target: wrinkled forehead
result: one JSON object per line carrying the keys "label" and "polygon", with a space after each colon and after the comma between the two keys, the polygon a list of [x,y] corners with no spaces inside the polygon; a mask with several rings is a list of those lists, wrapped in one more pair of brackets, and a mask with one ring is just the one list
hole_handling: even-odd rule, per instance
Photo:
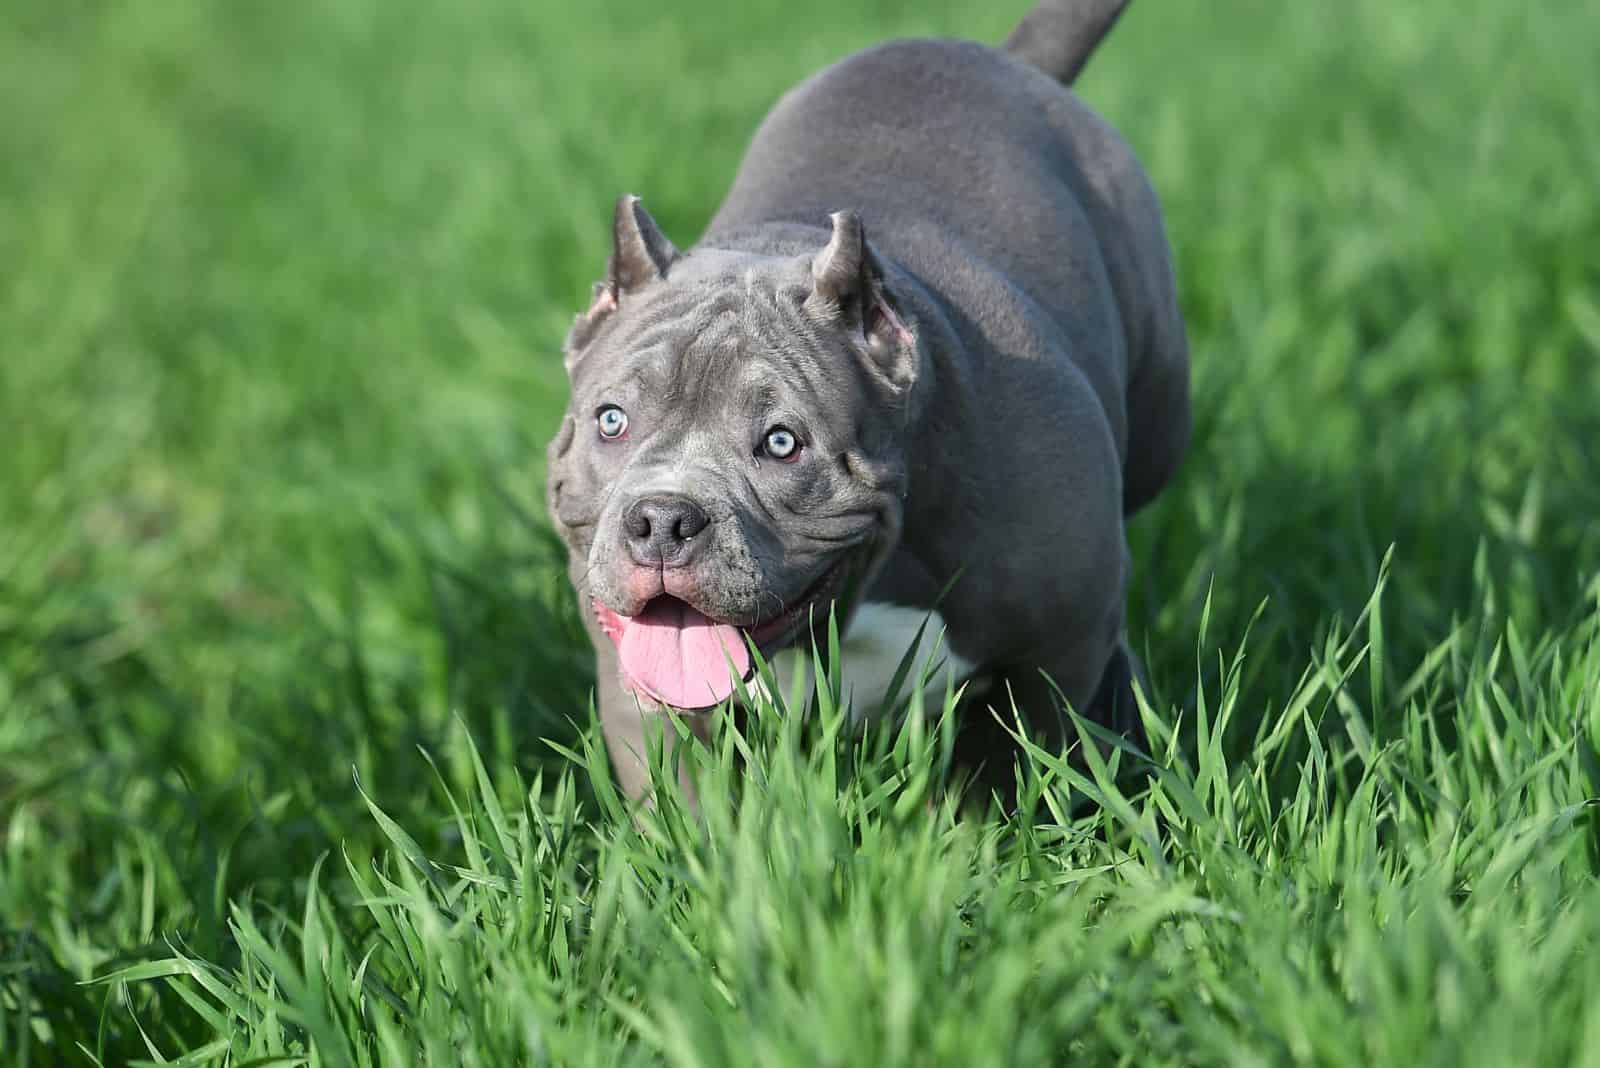
{"label": "wrinkled forehead", "polygon": [[800,307],[808,288],[796,272],[740,263],[738,270],[683,272],[643,293],[621,309],[612,328],[573,369],[574,394],[623,391],[640,399],[679,407],[777,398],[788,393],[816,394],[825,381],[818,364],[825,342]]}

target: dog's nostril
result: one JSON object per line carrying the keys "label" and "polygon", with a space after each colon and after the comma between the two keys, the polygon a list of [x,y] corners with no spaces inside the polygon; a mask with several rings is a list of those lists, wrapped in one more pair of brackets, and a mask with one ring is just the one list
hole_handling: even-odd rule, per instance
{"label": "dog's nostril", "polygon": [[674,535],[678,540],[687,541],[701,532],[708,523],[708,518],[702,510],[693,504],[689,504],[687,509],[677,517],[674,527]]}

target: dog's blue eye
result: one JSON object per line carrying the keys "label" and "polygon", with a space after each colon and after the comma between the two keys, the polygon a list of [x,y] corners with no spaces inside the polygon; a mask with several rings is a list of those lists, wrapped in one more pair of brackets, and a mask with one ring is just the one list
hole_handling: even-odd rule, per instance
{"label": "dog's blue eye", "polygon": [[784,427],[779,426],[768,431],[764,443],[764,450],[770,457],[780,460],[791,460],[797,456],[799,448],[799,442],[793,432]]}
{"label": "dog's blue eye", "polygon": [[628,426],[628,418],[626,414],[621,408],[614,405],[609,405],[600,409],[596,416],[600,435],[607,440],[615,440],[623,436]]}

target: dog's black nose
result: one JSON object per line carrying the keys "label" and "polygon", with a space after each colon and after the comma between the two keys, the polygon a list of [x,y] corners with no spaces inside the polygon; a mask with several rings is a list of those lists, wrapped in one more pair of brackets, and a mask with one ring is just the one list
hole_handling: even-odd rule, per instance
{"label": "dog's black nose", "polygon": [[710,519],[703,509],[689,498],[674,493],[643,497],[633,502],[624,513],[623,522],[629,550],[636,562],[648,566],[679,566],[686,563],[697,543],[693,539],[709,525]]}

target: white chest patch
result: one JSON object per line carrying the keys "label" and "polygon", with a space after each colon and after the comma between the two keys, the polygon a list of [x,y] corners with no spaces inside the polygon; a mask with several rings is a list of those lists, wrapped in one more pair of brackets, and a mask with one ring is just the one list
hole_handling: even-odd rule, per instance
{"label": "white chest patch", "polygon": [[[928,675],[923,691],[924,708],[938,709],[947,683],[959,687],[978,667],[952,652],[944,640],[945,623],[938,612],[869,601],[858,608],[840,642],[842,669],[841,691],[846,702],[851,703],[853,719],[862,720],[876,715],[908,650],[917,647],[899,694],[905,698],[924,673]],[[793,708],[809,699],[816,683],[809,650],[791,646],[774,656],[770,664],[780,691]]]}

